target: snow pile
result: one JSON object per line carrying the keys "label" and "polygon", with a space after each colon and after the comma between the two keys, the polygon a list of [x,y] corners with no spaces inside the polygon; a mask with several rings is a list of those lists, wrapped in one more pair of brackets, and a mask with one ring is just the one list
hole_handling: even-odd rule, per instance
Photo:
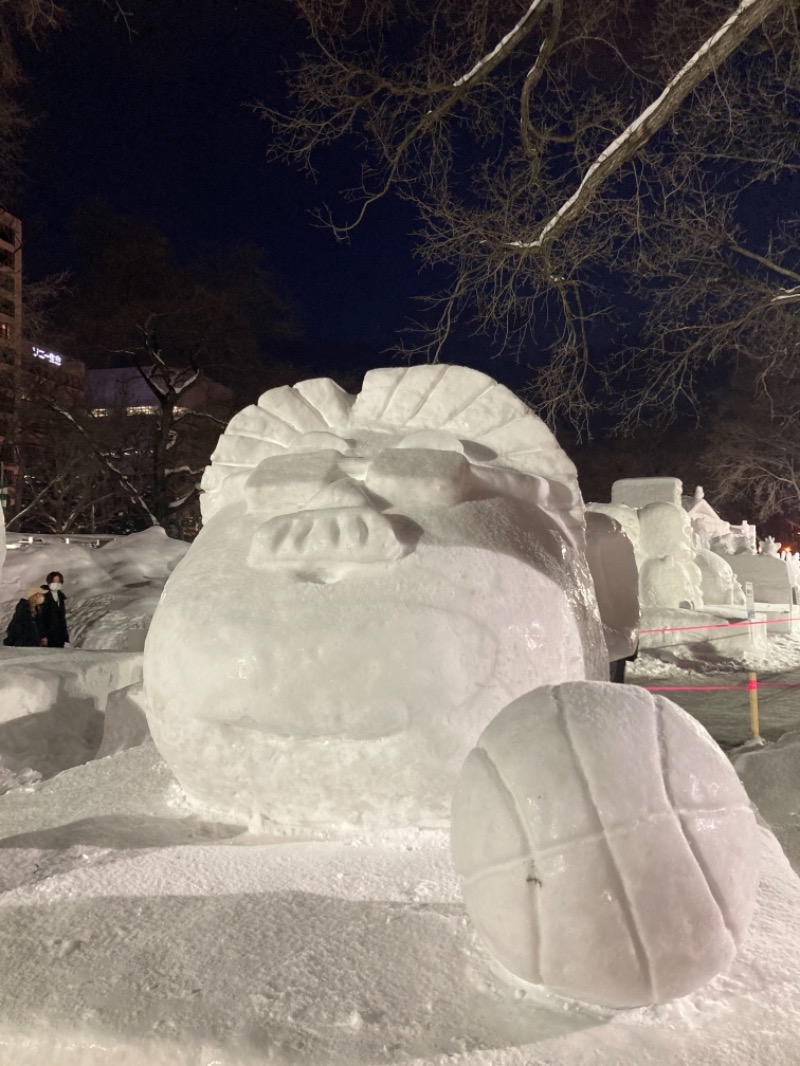
{"label": "snow pile", "polygon": [[45,544],[23,544],[7,554],[0,581],[0,612],[3,633],[16,603],[29,585],[42,583],[50,570],[64,573],[69,629],[73,645],[89,649],[139,651],[143,649],[146,632],[167,578],[189,548],[185,542],[170,539],[160,527],[119,538],[97,549],[53,540]]}
{"label": "snow pile", "polygon": [[[103,740],[104,714],[110,692],[141,680],[141,654],[121,652],[100,653],[75,650],[0,648],[0,764],[23,782],[31,770],[46,778],[93,758]],[[6,777],[5,788],[13,786],[14,777]]]}
{"label": "snow pile", "polygon": [[[56,568],[65,574],[68,597],[68,619],[74,647],[61,650],[0,647],[0,792],[41,777],[48,777],[94,758],[102,741],[110,693],[141,682],[144,636],[168,575],[186,552],[187,544],[168,539],[161,529],[120,538],[99,549],[53,541],[43,544],[25,544],[8,553],[0,582],[0,607],[3,631],[16,603],[28,585],[41,583],[49,571]],[[117,704],[111,699],[111,730],[104,751],[119,750],[148,736],[141,712],[122,698]]]}

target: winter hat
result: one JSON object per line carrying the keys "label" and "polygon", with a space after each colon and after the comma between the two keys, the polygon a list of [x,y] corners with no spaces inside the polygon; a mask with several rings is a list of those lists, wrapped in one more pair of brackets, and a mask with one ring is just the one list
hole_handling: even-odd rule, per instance
{"label": "winter hat", "polygon": [[32,585],[27,589],[25,594],[27,599],[30,599],[37,595],[43,594],[43,588],[37,585]]}

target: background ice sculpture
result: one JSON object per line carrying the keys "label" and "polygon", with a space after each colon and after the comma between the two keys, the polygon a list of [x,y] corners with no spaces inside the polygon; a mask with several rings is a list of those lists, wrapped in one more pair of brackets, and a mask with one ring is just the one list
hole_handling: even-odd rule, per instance
{"label": "background ice sculpture", "polygon": [[574,468],[544,424],[517,397],[485,375],[459,366],[428,365],[370,371],[355,398],[326,378],[272,390],[232,419],[203,478],[205,527],[167,584],[147,638],[144,663],[148,719],[155,742],[189,794],[220,809],[290,827],[446,822],[457,771],[483,728],[508,701],[544,682],[607,677],[607,657],[585,551],[583,508]]}
{"label": "background ice sculpture", "polygon": [[743,788],[729,761],[702,727],[672,702],[632,686],[578,682],[543,687],[516,700],[490,723],[464,765],[454,799],[451,830],[453,854],[468,911],[487,948],[512,974],[570,997],[612,1008],[655,1004],[690,993],[730,965],[752,918],[759,878],[756,821]]}

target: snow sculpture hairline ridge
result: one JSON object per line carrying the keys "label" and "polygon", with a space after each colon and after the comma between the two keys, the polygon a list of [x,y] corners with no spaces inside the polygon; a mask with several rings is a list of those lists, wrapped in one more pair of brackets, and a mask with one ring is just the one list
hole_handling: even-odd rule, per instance
{"label": "snow sculpture hairline ridge", "polygon": [[343,435],[360,431],[391,433],[437,429],[488,448],[498,457],[488,463],[547,478],[565,485],[570,491],[570,511],[580,522],[583,507],[574,466],[543,421],[518,396],[483,372],[452,364],[424,364],[415,366],[372,369],[365,374],[361,391],[353,396],[328,378],[317,378],[268,390],[253,404],[234,415],[220,439],[203,476],[201,503],[204,521],[240,495],[246,478],[263,458],[284,453],[299,436],[315,432]]}

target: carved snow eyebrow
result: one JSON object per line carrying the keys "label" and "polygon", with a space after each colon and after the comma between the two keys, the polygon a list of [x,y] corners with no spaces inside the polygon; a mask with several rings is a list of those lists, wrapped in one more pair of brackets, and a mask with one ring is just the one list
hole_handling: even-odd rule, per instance
{"label": "carved snow eyebrow", "polygon": [[332,450],[311,452],[287,453],[265,459],[250,473],[243,489],[248,511],[257,511],[284,513],[299,510],[325,484],[339,479],[339,453]]}

